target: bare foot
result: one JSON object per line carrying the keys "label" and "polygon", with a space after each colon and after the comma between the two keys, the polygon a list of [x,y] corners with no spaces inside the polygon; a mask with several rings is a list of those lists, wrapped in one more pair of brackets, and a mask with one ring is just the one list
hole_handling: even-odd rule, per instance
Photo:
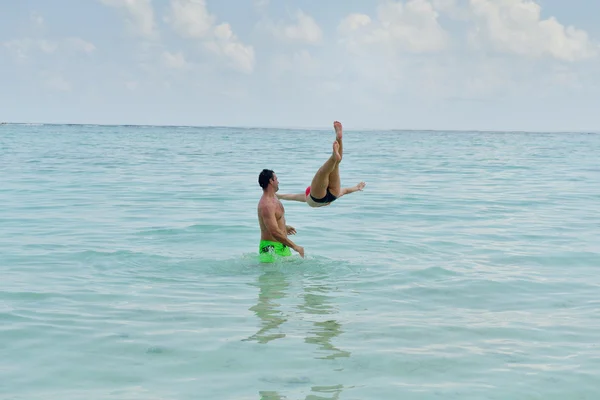
{"label": "bare foot", "polygon": [[343,133],[342,132],[342,125],[340,122],[336,121],[334,123],[334,127],[336,134],[336,140],[341,141]]}
{"label": "bare foot", "polygon": [[333,142],[333,154],[338,162],[342,160],[342,156],[339,153],[339,144],[336,139],[336,141]]}
{"label": "bare foot", "polygon": [[366,185],[366,183],[364,182],[360,182],[360,183],[356,185],[357,189],[360,191],[364,190],[363,189]]}

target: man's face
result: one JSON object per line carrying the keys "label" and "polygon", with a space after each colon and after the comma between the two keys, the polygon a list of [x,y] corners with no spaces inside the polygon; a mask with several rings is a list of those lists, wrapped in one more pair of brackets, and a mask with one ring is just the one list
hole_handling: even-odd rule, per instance
{"label": "man's face", "polygon": [[272,184],[275,191],[276,193],[279,189],[279,184],[278,179],[276,174],[274,174],[272,179],[271,180],[271,184]]}

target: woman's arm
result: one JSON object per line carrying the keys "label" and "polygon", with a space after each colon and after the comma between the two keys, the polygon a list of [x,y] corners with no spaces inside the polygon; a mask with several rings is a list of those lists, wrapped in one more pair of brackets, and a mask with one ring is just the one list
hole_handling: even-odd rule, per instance
{"label": "woman's arm", "polygon": [[362,191],[366,184],[365,182],[361,182],[355,186],[352,187],[342,188],[339,197],[341,197],[347,194],[353,193],[357,191]]}
{"label": "woman's arm", "polygon": [[281,200],[297,201],[302,202],[306,202],[306,197],[305,193],[300,193],[298,194],[276,194],[277,198]]}

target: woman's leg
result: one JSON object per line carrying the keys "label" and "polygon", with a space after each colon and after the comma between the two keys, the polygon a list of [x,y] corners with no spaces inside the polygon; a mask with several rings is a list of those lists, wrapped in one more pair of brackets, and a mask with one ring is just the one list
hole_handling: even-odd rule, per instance
{"label": "woman's leg", "polygon": [[333,170],[330,174],[328,179],[329,181],[328,188],[329,190],[334,196],[339,197],[341,190],[341,182],[339,170],[339,166],[340,162],[337,162]]}
{"label": "woman's leg", "polygon": [[334,123],[334,127],[336,135],[336,140],[339,144],[339,153],[342,158],[343,156],[343,147],[342,138],[343,134],[342,129],[342,125],[340,122],[336,121]]}
{"label": "woman's leg", "polygon": [[334,127],[336,134],[336,140],[339,145],[339,153],[340,157],[334,168],[329,176],[329,184],[328,186],[329,190],[334,196],[339,197],[341,190],[341,182],[339,169],[339,165],[343,157],[343,149],[342,136],[343,136],[341,123],[337,121],[334,122]]}
{"label": "woman's leg", "polygon": [[311,185],[311,194],[314,198],[319,199],[325,197],[327,189],[330,184],[330,176],[338,164],[341,159],[341,155],[339,153],[339,144],[336,140],[333,144],[333,151],[331,156],[319,169],[313,178]]}

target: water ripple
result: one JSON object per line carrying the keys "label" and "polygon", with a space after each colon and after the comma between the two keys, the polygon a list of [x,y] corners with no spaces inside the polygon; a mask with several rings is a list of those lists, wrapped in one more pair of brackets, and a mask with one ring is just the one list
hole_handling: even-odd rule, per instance
{"label": "water ripple", "polygon": [[5,125],[0,136],[1,209],[0,214],[0,397],[11,399],[50,398],[122,399],[197,398],[242,399],[359,399],[432,398],[457,399],[594,399],[600,397],[599,292],[600,238],[600,180],[597,157],[600,150],[599,135],[466,132],[346,132],[341,175],[344,186],[367,181],[366,191],[341,198],[331,207],[316,210],[295,202],[285,203],[287,222],[299,231],[293,240],[306,247],[306,260],[296,256],[268,266],[258,263],[257,174],[264,167],[277,172],[282,192],[302,192],[330,150],[332,133],[320,131],[173,127],[31,126]]}

